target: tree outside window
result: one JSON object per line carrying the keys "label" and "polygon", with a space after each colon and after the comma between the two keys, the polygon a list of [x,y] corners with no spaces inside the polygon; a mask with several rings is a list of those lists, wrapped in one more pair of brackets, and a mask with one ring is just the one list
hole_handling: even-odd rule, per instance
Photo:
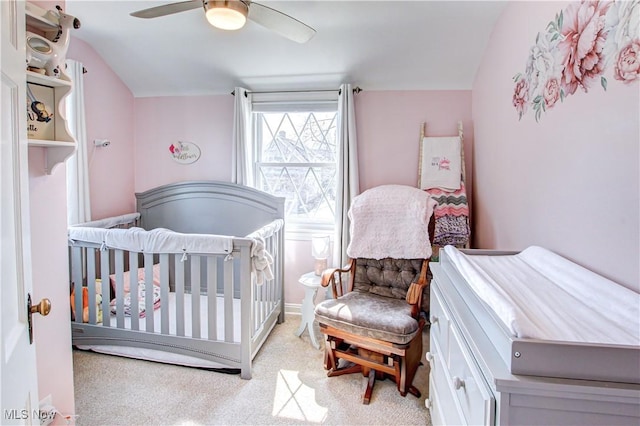
{"label": "tree outside window", "polygon": [[286,197],[285,205],[287,222],[295,226],[308,228],[333,226],[335,214],[335,203],[337,180],[337,146],[336,135],[337,111],[312,111],[308,112],[268,112],[254,113],[254,128],[256,140],[256,187],[273,195]]}

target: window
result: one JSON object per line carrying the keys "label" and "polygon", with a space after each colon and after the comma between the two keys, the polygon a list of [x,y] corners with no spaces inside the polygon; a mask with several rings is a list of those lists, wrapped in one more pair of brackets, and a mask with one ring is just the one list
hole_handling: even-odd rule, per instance
{"label": "window", "polygon": [[306,102],[303,109],[300,105],[290,105],[288,110],[280,105],[276,111],[267,111],[254,107],[253,121],[256,152],[255,157],[255,167],[256,187],[266,192],[286,198],[285,206],[288,228],[297,232],[327,230],[333,229],[335,218],[335,202],[338,172],[337,167],[337,102],[325,103],[318,104],[315,108]]}

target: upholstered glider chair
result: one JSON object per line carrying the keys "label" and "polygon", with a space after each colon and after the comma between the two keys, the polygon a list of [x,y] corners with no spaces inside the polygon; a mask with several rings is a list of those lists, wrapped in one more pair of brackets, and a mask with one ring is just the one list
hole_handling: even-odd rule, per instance
{"label": "upholstered glider chair", "polygon": [[347,251],[350,261],[346,267],[326,270],[322,277],[322,286],[332,286],[333,297],[316,305],[315,314],[321,331],[326,337],[324,365],[329,377],[352,373],[361,373],[368,378],[363,403],[369,403],[376,379],[393,378],[402,397],[408,393],[420,397],[420,391],[413,386],[412,382],[423,355],[422,335],[425,319],[420,315],[423,297],[428,297],[427,273],[434,227],[433,210],[435,203],[426,192],[412,187],[400,185],[385,185],[370,189],[355,197],[349,211],[350,225],[350,241]]}

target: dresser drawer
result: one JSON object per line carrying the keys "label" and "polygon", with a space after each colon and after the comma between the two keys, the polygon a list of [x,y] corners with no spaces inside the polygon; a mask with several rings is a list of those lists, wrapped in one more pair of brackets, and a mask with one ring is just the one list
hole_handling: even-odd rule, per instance
{"label": "dresser drawer", "polygon": [[433,426],[442,425],[460,425],[464,424],[463,416],[461,409],[452,389],[445,361],[437,342],[433,340],[433,336],[431,336],[430,343],[430,351],[426,360],[430,363],[429,386],[429,399],[428,407],[430,411],[432,424]]}
{"label": "dresser drawer", "polygon": [[475,362],[456,329],[452,327],[450,331],[448,369],[450,385],[454,395],[458,402],[467,424],[478,425],[493,425],[495,409],[495,401],[492,393],[485,382],[483,377]]}
{"label": "dresser drawer", "polygon": [[430,327],[430,337],[437,340],[442,354],[447,354],[449,349],[449,328],[450,320],[443,305],[442,298],[432,284],[430,287],[430,311],[429,320],[431,324]]}
{"label": "dresser drawer", "polygon": [[[430,424],[433,426],[439,426],[462,425],[463,423],[456,410],[451,408],[453,408],[453,400],[447,388],[443,389],[438,389],[433,382],[433,376],[430,376],[429,381],[429,398],[425,402],[430,414]],[[442,391],[447,394],[447,398],[443,398],[441,395]],[[449,405],[450,409],[447,411],[446,406]]]}

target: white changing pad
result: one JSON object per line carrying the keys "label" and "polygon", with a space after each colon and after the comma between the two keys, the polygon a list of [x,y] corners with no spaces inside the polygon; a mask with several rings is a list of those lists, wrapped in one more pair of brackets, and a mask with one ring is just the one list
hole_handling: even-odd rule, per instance
{"label": "white changing pad", "polygon": [[592,272],[544,248],[533,246],[515,255],[466,255],[452,246],[446,246],[444,250],[458,271],[477,294],[496,314],[515,337],[556,341],[629,345],[640,346],[640,294]]}

